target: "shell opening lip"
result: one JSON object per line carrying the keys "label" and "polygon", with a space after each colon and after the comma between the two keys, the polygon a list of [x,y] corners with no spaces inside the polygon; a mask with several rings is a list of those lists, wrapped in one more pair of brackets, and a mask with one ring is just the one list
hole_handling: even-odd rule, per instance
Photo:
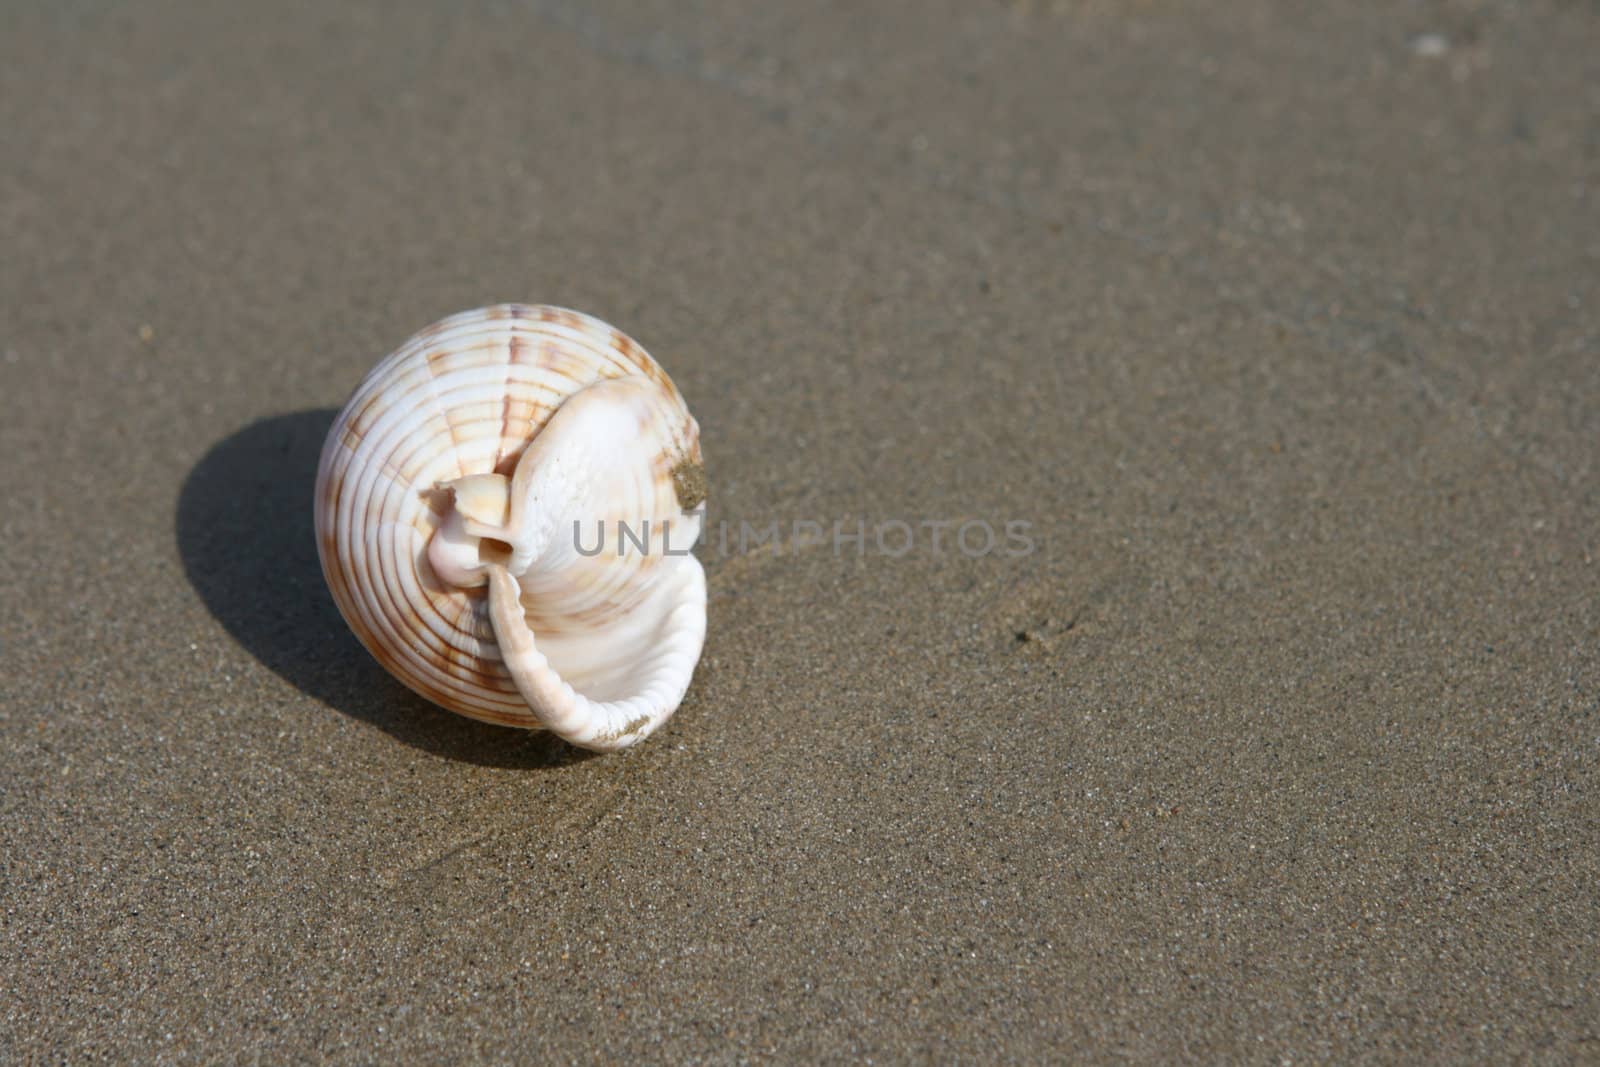
{"label": "shell opening lip", "polygon": [[651,604],[644,607],[647,621],[643,626],[627,625],[606,635],[622,647],[648,642],[652,647],[641,659],[646,668],[627,692],[609,699],[592,699],[577,690],[550,661],[521,613],[519,584],[503,566],[489,566],[489,615],[508,671],[541,724],[572,744],[601,752],[626,748],[648,736],[670,717],[684,696],[704,642],[706,616],[704,569],[696,558],[685,556],[670,560],[669,579],[660,584]]}

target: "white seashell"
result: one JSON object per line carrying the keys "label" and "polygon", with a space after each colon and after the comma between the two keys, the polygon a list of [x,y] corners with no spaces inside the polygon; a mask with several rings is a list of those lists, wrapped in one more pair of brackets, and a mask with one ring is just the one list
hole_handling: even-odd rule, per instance
{"label": "white seashell", "polygon": [[368,650],[398,679],[426,698],[461,714],[502,724],[551,730],[576,745],[601,751],[627,747],[658,728],[680,704],[702,649],[706,619],[705,572],[688,550],[699,537],[704,489],[698,426],[668,376],[635,341],[595,318],[552,306],[502,305],[456,314],[421,331],[371,370],[335,421],[322,451],[316,490],[316,525],[323,572],[343,616]]}

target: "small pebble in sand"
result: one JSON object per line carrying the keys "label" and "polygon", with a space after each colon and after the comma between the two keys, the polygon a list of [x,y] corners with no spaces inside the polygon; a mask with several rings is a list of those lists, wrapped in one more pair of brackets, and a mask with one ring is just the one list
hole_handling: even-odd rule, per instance
{"label": "small pebble in sand", "polygon": [[1432,58],[1443,56],[1450,50],[1450,42],[1444,34],[1430,32],[1417,35],[1411,42],[1411,50],[1418,56]]}

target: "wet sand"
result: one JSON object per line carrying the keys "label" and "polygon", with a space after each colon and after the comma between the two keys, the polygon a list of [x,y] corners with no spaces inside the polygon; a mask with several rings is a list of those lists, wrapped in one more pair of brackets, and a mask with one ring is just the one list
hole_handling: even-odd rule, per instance
{"label": "wet sand", "polygon": [[[1600,318],[1597,11],[1591,4],[1048,3],[541,3],[277,4],[244,15],[202,4],[6,4],[0,15],[0,456],[0,1058],[9,1062],[470,1061],[1571,1061],[1600,1055]],[[627,329],[668,368],[701,423],[711,493],[710,638],[688,700],[664,732],[627,754],[601,757],[439,712],[389,680],[347,633],[322,584],[310,530],[310,488],[323,432],[362,372],[411,332],[447,313],[505,299],[573,305]]]}

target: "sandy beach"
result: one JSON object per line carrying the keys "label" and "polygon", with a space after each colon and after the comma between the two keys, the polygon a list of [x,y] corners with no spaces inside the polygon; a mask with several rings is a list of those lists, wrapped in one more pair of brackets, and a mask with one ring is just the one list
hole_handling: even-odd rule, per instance
{"label": "sandy beach", "polygon": [[[895,0],[855,5],[553,1],[107,5],[42,1],[0,4],[0,487],[0,1060],[7,1062],[1576,1062],[1600,1055],[1600,8],[1587,4]],[[615,756],[446,714],[392,681],[346,630],[318,571],[310,495],[323,434],[363,373],[414,331],[449,313],[503,300],[579,307],[628,331],[668,369],[700,423],[709,484],[709,638],[687,700],[658,736]]]}

